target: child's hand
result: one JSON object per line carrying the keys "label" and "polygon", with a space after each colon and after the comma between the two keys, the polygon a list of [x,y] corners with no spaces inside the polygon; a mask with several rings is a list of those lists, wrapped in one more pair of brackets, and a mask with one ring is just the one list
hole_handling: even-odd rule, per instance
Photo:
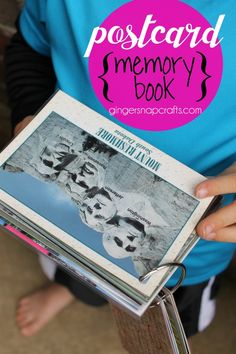
{"label": "child's hand", "polygon": [[[226,242],[236,242],[236,202],[235,202],[218,210],[207,217],[200,222],[197,227],[197,232],[199,236],[207,240],[210,240]],[[224,173],[217,177],[212,179],[207,180],[199,184],[195,189],[195,193],[198,198],[203,198],[211,196],[221,195],[231,193],[236,193],[236,164],[233,164],[231,167],[224,171]]]}
{"label": "child's hand", "polygon": [[18,135],[31,121],[33,118],[33,116],[27,116],[17,124],[14,130],[14,136]]}

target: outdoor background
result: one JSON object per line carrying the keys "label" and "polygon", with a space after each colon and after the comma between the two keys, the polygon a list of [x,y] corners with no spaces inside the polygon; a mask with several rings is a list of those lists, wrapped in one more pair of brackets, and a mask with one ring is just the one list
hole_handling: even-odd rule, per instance
{"label": "outdoor background", "polygon": [[[0,231],[0,354],[111,354],[125,354],[126,352],[122,349],[112,317],[108,306],[97,309],[87,306],[77,301],[72,304],[60,314],[38,334],[32,338],[22,338],[15,324],[15,311],[18,300],[23,296],[45,285],[47,281],[42,273],[38,264],[37,257],[32,251],[14,239]],[[219,297],[217,316],[211,326],[203,333],[193,337],[193,354],[235,354],[236,342],[236,264],[225,274]],[[0,144],[2,148],[9,139],[10,135],[9,112],[6,105],[5,91],[3,81],[2,58],[3,49],[8,37],[12,32],[13,20],[17,14],[19,1],[13,0],[0,0],[0,107]],[[166,354],[164,353],[152,353],[156,354]]]}

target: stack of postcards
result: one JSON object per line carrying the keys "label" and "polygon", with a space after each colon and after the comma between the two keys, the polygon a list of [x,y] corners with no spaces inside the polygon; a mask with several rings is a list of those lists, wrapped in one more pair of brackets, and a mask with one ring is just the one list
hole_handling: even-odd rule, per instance
{"label": "stack of postcards", "polygon": [[212,203],[212,198],[198,200],[194,195],[194,187],[205,178],[159,150],[62,92],[58,91],[36,116],[33,120],[7,147],[0,155],[0,213],[4,227],[47,256],[109,299],[139,316],[144,312],[176,269],[176,267],[163,267],[145,277],[152,270],[163,264],[182,261],[199,239],[193,231],[200,219]]}

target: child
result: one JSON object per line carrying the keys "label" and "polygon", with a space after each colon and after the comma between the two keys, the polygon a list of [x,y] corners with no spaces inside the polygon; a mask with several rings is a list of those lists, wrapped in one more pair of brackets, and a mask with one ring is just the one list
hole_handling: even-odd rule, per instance
{"label": "child", "polygon": [[[93,90],[88,78],[87,60],[83,56],[93,28],[102,22],[115,9],[127,2],[127,0],[102,1],[28,0],[18,20],[18,30],[6,52],[6,76],[9,98],[12,111],[12,121],[15,134],[19,133],[28,123],[33,115],[53,92],[58,87],[94,109],[101,112],[102,108],[95,97]],[[236,135],[235,100],[233,93],[236,85],[236,75],[231,71],[234,66],[236,48],[230,25],[236,21],[236,3],[231,1],[217,2],[213,0],[207,2],[186,0],[185,2],[197,7],[198,11],[204,14],[218,17],[219,13],[226,13],[229,20],[225,23],[224,32],[225,40],[222,45],[224,58],[224,78],[220,90],[211,107],[193,122],[177,129],[158,132],[143,131],[126,127],[127,129],[206,176],[217,176],[227,168],[226,172],[219,177],[213,178],[196,186],[196,196],[202,198],[213,195],[232,193],[236,192],[236,174],[235,157]],[[232,203],[209,216],[198,225],[197,232],[208,240],[225,241],[230,243],[210,242],[201,240],[184,262],[188,271],[183,285],[176,293],[176,301],[185,330],[188,337],[203,329],[210,323],[214,311],[204,316],[206,320],[202,321],[202,313],[215,306],[212,299],[218,276],[226,269],[234,253],[236,237],[236,204]],[[105,301],[61,270],[56,268],[54,282],[49,287],[23,299],[20,303],[17,312],[17,320],[21,333],[26,336],[33,335],[42,327],[75,297],[93,305],[102,305]],[[167,285],[172,286],[177,282],[174,275]],[[197,149],[192,148],[192,141],[197,145]],[[207,297],[202,295],[207,293],[212,295]]]}

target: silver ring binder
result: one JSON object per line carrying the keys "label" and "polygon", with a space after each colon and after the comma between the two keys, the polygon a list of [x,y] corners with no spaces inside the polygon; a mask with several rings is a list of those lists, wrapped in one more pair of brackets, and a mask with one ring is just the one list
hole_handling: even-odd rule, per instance
{"label": "silver ring binder", "polygon": [[[146,274],[142,276],[139,277],[139,281],[142,282],[148,279],[154,274],[159,271],[168,267],[177,267],[181,269],[181,274],[179,279],[176,285],[171,289],[171,293],[173,294],[181,285],[185,277],[186,273],[186,268],[182,263],[174,262],[172,263],[166,263],[156,267]],[[156,302],[152,305],[149,307],[151,308],[160,304],[160,301],[159,301],[157,302]],[[167,296],[165,295],[161,298],[163,302]]]}

